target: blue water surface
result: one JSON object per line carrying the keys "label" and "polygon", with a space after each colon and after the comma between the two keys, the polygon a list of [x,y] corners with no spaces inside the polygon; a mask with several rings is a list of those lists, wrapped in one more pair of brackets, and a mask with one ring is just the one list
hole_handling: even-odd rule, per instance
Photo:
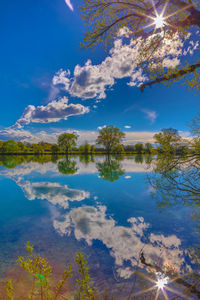
{"label": "blue water surface", "polygon": [[16,262],[17,256],[25,254],[24,245],[28,240],[34,245],[36,250],[53,262],[65,265],[73,264],[76,251],[82,251],[89,262],[92,275],[98,279],[98,285],[105,287],[110,286],[115,287],[119,282],[130,281],[136,268],[144,268],[138,257],[142,250],[147,261],[155,263],[161,267],[172,266],[180,273],[191,267],[187,258],[187,248],[198,244],[199,234],[196,225],[191,216],[191,208],[178,204],[168,208],[158,209],[159,199],[152,198],[151,194],[153,190],[148,179],[152,172],[151,168],[144,162],[136,163],[134,157],[125,157],[122,161],[117,161],[112,174],[106,164],[103,173],[101,164],[106,162],[106,157],[95,157],[89,162],[77,157],[71,157],[69,162],[76,161],[70,170],[70,164],[63,168],[59,167],[59,162],[67,159],[59,157],[55,162],[50,160],[42,163],[36,161],[24,162],[10,168],[2,164],[0,170],[1,211],[0,216],[0,277],[4,277],[6,273]]}

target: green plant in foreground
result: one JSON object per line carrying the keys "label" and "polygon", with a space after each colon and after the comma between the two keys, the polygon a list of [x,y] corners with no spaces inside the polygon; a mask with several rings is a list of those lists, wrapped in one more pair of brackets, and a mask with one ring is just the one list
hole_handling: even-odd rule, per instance
{"label": "green plant in foreground", "polygon": [[53,299],[49,284],[49,280],[52,272],[52,267],[49,265],[47,260],[39,255],[36,256],[33,252],[34,249],[28,241],[25,247],[28,252],[28,256],[26,257],[20,256],[17,260],[22,268],[28,272],[32,279],[32,287],[30,292],[28,296],[28,299],[33,299],[34,295],[40,293],[41,297],[42,300],[45,299]]}
{"label": "green plant in foreground", "polygon": [[[66,283],[71,276],[72,278],[73,272],[71,267],[65,269],[60,280],[54,285],[51,280],[52,272],[52,268],[48,261],[39,254],[37,255],[33,254],[34,248],[28,241],[25,246],[28,253],[26,257],[22,256],[18,257],[17,261],[22,268],[27,271],[30,277],[32,284],[26,299],[30,299],[34,300],[38,299],[45,300],[56,300],[63,299],[67,300],[72,299],[62,293]],[[97,299],[97,295],[95,290],[92,285],[90,276],[88,272],[87,262],[82,253],[78,252],[75,259],[75,262],[78,268],[78,279],[76,279],[77,285],[75,289],[75,299],[80,300],[93,300]],[[6,294],[8,300],[15,300],[13,281],[9,279],[6,285]],[[19,298],[16,299],[20,300]]]}
{"label": "green plant in foreground", "polygon": [[75,295],[77,299],[81,299],[79,300],[86,299],[91,300],[95,299],[95,296],[96,292],[92,286],[91,282],[91,278],[88,272],[87,262],[81,252],[78,252],[76,257],[75,260],[76,263],[78,267],[79,279],[76,280],[78,284],[78,290]]}
{"label": "green plant in foreground", "polygon": [[9,300],[13,300],[14,299],[13,295],[14,291],[13,293],[13,287],[12,280],[9,279],[6,285],[6,290],[7,296]]}
{"label": "green plant in foreground", "polygon": [[[65,270],[63,274],[61,279],[57,282],[56,286],[51,286],[50,281],[52,273],[52,268],[49,264],[47,260],[39,255],[35,255],[33,252],[34,248],[28,241],[25,246],[25,247],[28,252],[28,257],[19,256],[17,260],[22,268],[27,271],[31,278],[32,282],[32,286],[27,296],[27,299],[39,299],[38,296],[42,300],[52,299],[54,300],[59,299],[62,290],[66,282],[72,275],[72,271],[71,267]],[[9,279],[6,286],[6,292],[8,300],[14,300],[14,289],[12,281]],[[69,299],[62,296],[62,299]]]}
{"label": "green plant in foreground", "polygon": [[[28,295],[25,294],[25,288],[23,291],[23,298],[16,295],[12,280],[10,279],[7,281],[6,288],[6,300],[20,300],[24,299],[39,300],[68,300],[72,299],[81,300],[109,300],[114,299],[110,290],[103,292],[105,293],[98,294],[97,290],[93,287],[92,280],[88,272],[87,262],[82,253],[78,252],[76,255],[75,262],[78,268],[78,277],[75,286],[71,288],[74,292],[74,295],[69,293],[66,288],[66,284],[69,279],[73,275],[73,271],[71,267],[65,269],[60,280],[54,284],[52,280],[52,268],[46,259],[33,253],[34,248],[28,241],[25,246],[28,253],[27,257],[20,256],[17,260],[22,268],[28,273],[32,282],[31,287],[29,287]],[[198,289],[200,285],[199,274],[199,269],[195,272],[186,274],[185,278],[177,276],[177,274],[172,273],[172,269],[166,272],[152,262],[147,262],[142,251],[140,258],[140,262],[145,266],[149,268],[149,274],[160,274],[166,278],[171,278],[171,282],[173,281],[183,286],[185,295],[193,294],[200,298],[200,292]],[[158,295],[156,299],[160,299],[158,293],[160,289],[156,280],[152,280],[150,276],[145,276],[145,278],[149,278],[151,283],[155,281],[155,285],[150,288],[146,283],[141,282],[142,286],[139,279],[139,293],[135,286],[136,280],[138,276],[136,276],[128,296],[127,300],[134,299],[153,299]],[[192,263],[199,265],[200,249],[191,249],[189,252]],[[172,291],[176,294],[181,294],[177,291],[166,287],[166,289]],[[141,272],[137,271],[136,270],[135,275],[141,274],[144,277]],[[122,290],[118,289],[118,297]],[[151,294],[146,293],[149,290]],[[137,294],[141,296],[137,298]]]}

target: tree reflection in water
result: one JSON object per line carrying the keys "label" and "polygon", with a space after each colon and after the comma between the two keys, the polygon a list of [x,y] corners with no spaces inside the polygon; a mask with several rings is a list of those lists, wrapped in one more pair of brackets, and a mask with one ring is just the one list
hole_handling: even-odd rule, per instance
{"label": "tree reflection in water", "polygon": [[1,155],[0,158],[0,165],[2,165],[7,168],[11,169],[16,167],[16,166],[25,162],[26,160],[24,156],[8,155]]}
{"label": "tree reflection in water", "polygon": [[77,171],[78,170],[76,161],[72,160],[67,156],[68,157],[63,158],[62,160],[58,162],[58,169],[60,173],[67,175],[71,175],[76,173]]}
{"label": "tree reflection in water", "polygon": [[180,202],[187,206],[194,206],[200,208],[200,156],[193,155],[191,156],[176,157],[174,156],[160,156],[152,163],[153,165],[154,172],[149,178],[150,183],[153,188],[154,193],[159,202],[159,207],[171,206]]}
{"label": "tree reflection in water", "polygon": [[80,155],[79,158],[80,162],[84,163],[86,166],[90,163],[95,161],[94,158],[94,156],[93,155],[89,155],[85,154],[87,155]]}
{"label": "tree reflection in water", "polygon": [[136,154],[134,157],[136,163],[139,164],[143,164],[144,160],[144,156],[141,154]]}
{"label": "tree reflection in water", "polygon": [[112,182],[119,179],[121,176],[125,174],[125,173],[120,164],[119,159],[116,159],[116,157],[113,157],[107,156],[104,162],[98,162],[96,165],[97,169],[99,173],[99,177],[103,178],[105,180]]}
{"label": "tree reflection in water", "polygon": [[54,155],[0,155],[0,166],[2,165],[7,168],[12,169],[16,167],[25,163],[35,162],[37,163],[44,164],[50,162],[56,163],[58,161],[59,157],[60,156]]}
{"label": "tree reflection in water", "polygon": [[[178,237],[175,239],[169,236],[151,234],[146,236],[144,241],[141,229],[149,228],[146,222],[139,218],[134,217],[129,220],[130,226],[118,226],[116,221],[106,215],[106,209],[103,205],[89,207],[81,204],[81,206],[64,212],[63,219],[58,219],[54,220],[54,228],[62,235],[70,232],[73,227],[76,239],[85,239],[90,246],[93,241],[100,240],[108,249],[112,249],[112,255],[116,260],[116,264],[115,275],[117,279],[133,276],[137,277],[137,286],[141,284],[141,294],[131,295],[137,299],[150,299],[148,296],[155,300],[156,292],[156,274],[159,272],[168,277],[170,289],[172,282],[177,283],[183,287],[185,293],[196,295],[200,298],[200,281],[199,277],[200,255],[198,248],[185,250],[179,245]],[[153,166],[154,172],[149,177],[159,207],[162,208],[175,205],[179,203],[195,208],[195,217],[198,221],[200,214],[200,157],[196,155],[187,155],[180,157],[169,155],[160,155],[151,164],[152,156],[147,156],[138,155],[134,157],[136,162],[140,165],[142,161]],[[26,156],[22,157],[18,156],[4,156],[0,162],[9,170],[2,170],[11,177],[15,179],[16,183],[22,188],[28,199],[32,200],[37,198],[42,199],[47,199],[51,204],[58,205],[65,209],[69,209],[69,204],[73,201],[81,201],[89,197],[89,193],[82,190],[72,189],[65,185],[53,182],[40,181],[36,182],[31,182],[30,178],[22,180],[23,172],[29,168],[29,172],[35,170],[39,172],[43,169],[42,174],[46,173],[49,168],[55,173],[59,172],[68,175],[77,173],[77,169],[76,161],[70,157],[48,156]],[[107,157],[101,162],[96,161],[96,166],[100,176],[105,180],[114,181],[119,179],[125,172],[123,169],[121,161],[124,156]],[[89,156],[81,156],[80,161],[87,165],[94,158]],[[180,272],[175,269],[176,265],[181,258],[183,263],[183,271]],[[185,257],[190,266],[192,266],[192,273],[184,269],[184,265]],[[18,164],[23,164],[16,173],[10,168],[14,168]],[[126,160],[133,157],[126,157],[124,164],[124,168],[129,164]],[[46,163],[52,161],[58,164],[58,169],[52,164]],[[154,289],[150,294],[145,290],[149,288]],[[134,271],[138,264],[141,272]],[[160,243],[165,243],[162,248],[162,252],[160,252]],[[172,261],[169,265],[169,255],[171,253]],[[33,162],[29,166],[24,162]],[[127,261],[133,266],[127,266]],[[165,260],[165,251],[168,259]],[[168,283],[165,288],[167,291]],[[141,270],[145,267],[145,271]],[[156,299],[161,299],[160,296]]]}
{"label": "tree reflection in water", "polygon": [[[158,208],[160,209],[172,207],[179,204],[192,208],[192,219],[196,221],[198,230],[200,230],[200,156],[197,154],[186,154],[182,156],[166,155],[159,155],[156,160],[152,162],[154,172],[148,177],[152,188],[152,196],[156,199]],[[177,278],[176,281],[186,287],[187,293],[191,293],[196,294],[200,299],[200,272],[199,274],[200,266],[200,252],[199,245],[192,249],[188,248],[188,255],[190,262],[193,266],[192,271],[185,274],[184,279]]]}

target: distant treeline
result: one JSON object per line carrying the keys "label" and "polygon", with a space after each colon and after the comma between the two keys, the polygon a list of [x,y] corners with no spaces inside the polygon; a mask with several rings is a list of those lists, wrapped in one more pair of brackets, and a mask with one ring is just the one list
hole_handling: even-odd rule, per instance
{"label": "distant treeline", "polygon": [[36,155],[49,154],[76,154],[80,155],[109,154],[148,154],[155,155],[160,153],[164,153],[181,155],[190,152],[199,153],[200,145],[199,138],[193,138],[190,142],[185,140],[179,135],[177,130],[172,128],[164,129],[159,133],[154,135],[155,142],[153,146],[151,143],[137,143],[133,145],[124,145],[123,142],[126,135],[117,128],[113,126],[108,126],[100,130],[95,144],[90,145],[86,140],[81,146],[77,146],[78,137],[71,133],[64,133],[59,136],[56,144],[49,143],[45,142],[33,143],[18,142],[13,140],[4,141],[0,141],[0,154],[32,154]]}
{"label": "distant treeline", "polygon": [[[66,154],[66,151],[62,147],[57,144],[53,144],[44,142],[34,143],[25,143],[19,142],[12,140],[6,141],[0,141],[0,154],[41,154],[39,155],[46,154]],[[138,143],[134,145],[126,145],[120,144],[116,146],[111,152],[113,154],[147,154],[145,153],[152,154],[156,154],[157,150],[149,143],[144,144]],[[87,141],[83,145],[77,146],[72,147],[68,152],[70,154],[87,154],[91,155],[98,154],[107,154],[106,148],[95,146],[97,145],[90,145]]]}

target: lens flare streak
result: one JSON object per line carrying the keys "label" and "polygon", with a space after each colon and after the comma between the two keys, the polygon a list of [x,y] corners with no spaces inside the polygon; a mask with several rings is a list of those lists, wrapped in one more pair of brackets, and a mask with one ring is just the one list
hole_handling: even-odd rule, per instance
{"label": "lens flare streak", "polygon": [[[174,277],[174,278],[170,280],[169,277],[164,274],[165,273],[158,272],[154,273],[156,274],[156,280],[154,280],[148,276],[140,272],[137,272],[138,274],[152,283],[153,283],[153,286],[140,291],[133,294],[133,296],[138,296],[152,291],[155,290],[155,300],[157,300],[159,296],[160,293],[162,293],[164,297],[165,300],[169,300],[167,293],[167,291],[168,291],[179,296],[183,296],[184,295],[180,292],[169,287],[168,284],[172,283],[172,282],[176,281],[177,277]],[[191,299],[189,296],[188,299]]]}
{"label": "lens flare streak", "polygon": [[187,5],[183,8],[177,10],[173,13],[170,14],[166,16],[164,16],[165,14],[165,12],[169,3],[169,0],[167,0],[162,10],[159,14],[155,5],[155,4],[154,0],[152,0],[152,6],[154,10],[154,16],[147,15],[143,14],[145,16],[154,21],[152,23],[148,25],[143,28],[144,29],[155,26],[155,30],[164,28],[166,26],[173,27],[171,28],[177,29],[176,27],[167,22],[167,19],[171,18],[172,16],[176,15],[182,11],[186,10],[192,6],[192,4]]}

